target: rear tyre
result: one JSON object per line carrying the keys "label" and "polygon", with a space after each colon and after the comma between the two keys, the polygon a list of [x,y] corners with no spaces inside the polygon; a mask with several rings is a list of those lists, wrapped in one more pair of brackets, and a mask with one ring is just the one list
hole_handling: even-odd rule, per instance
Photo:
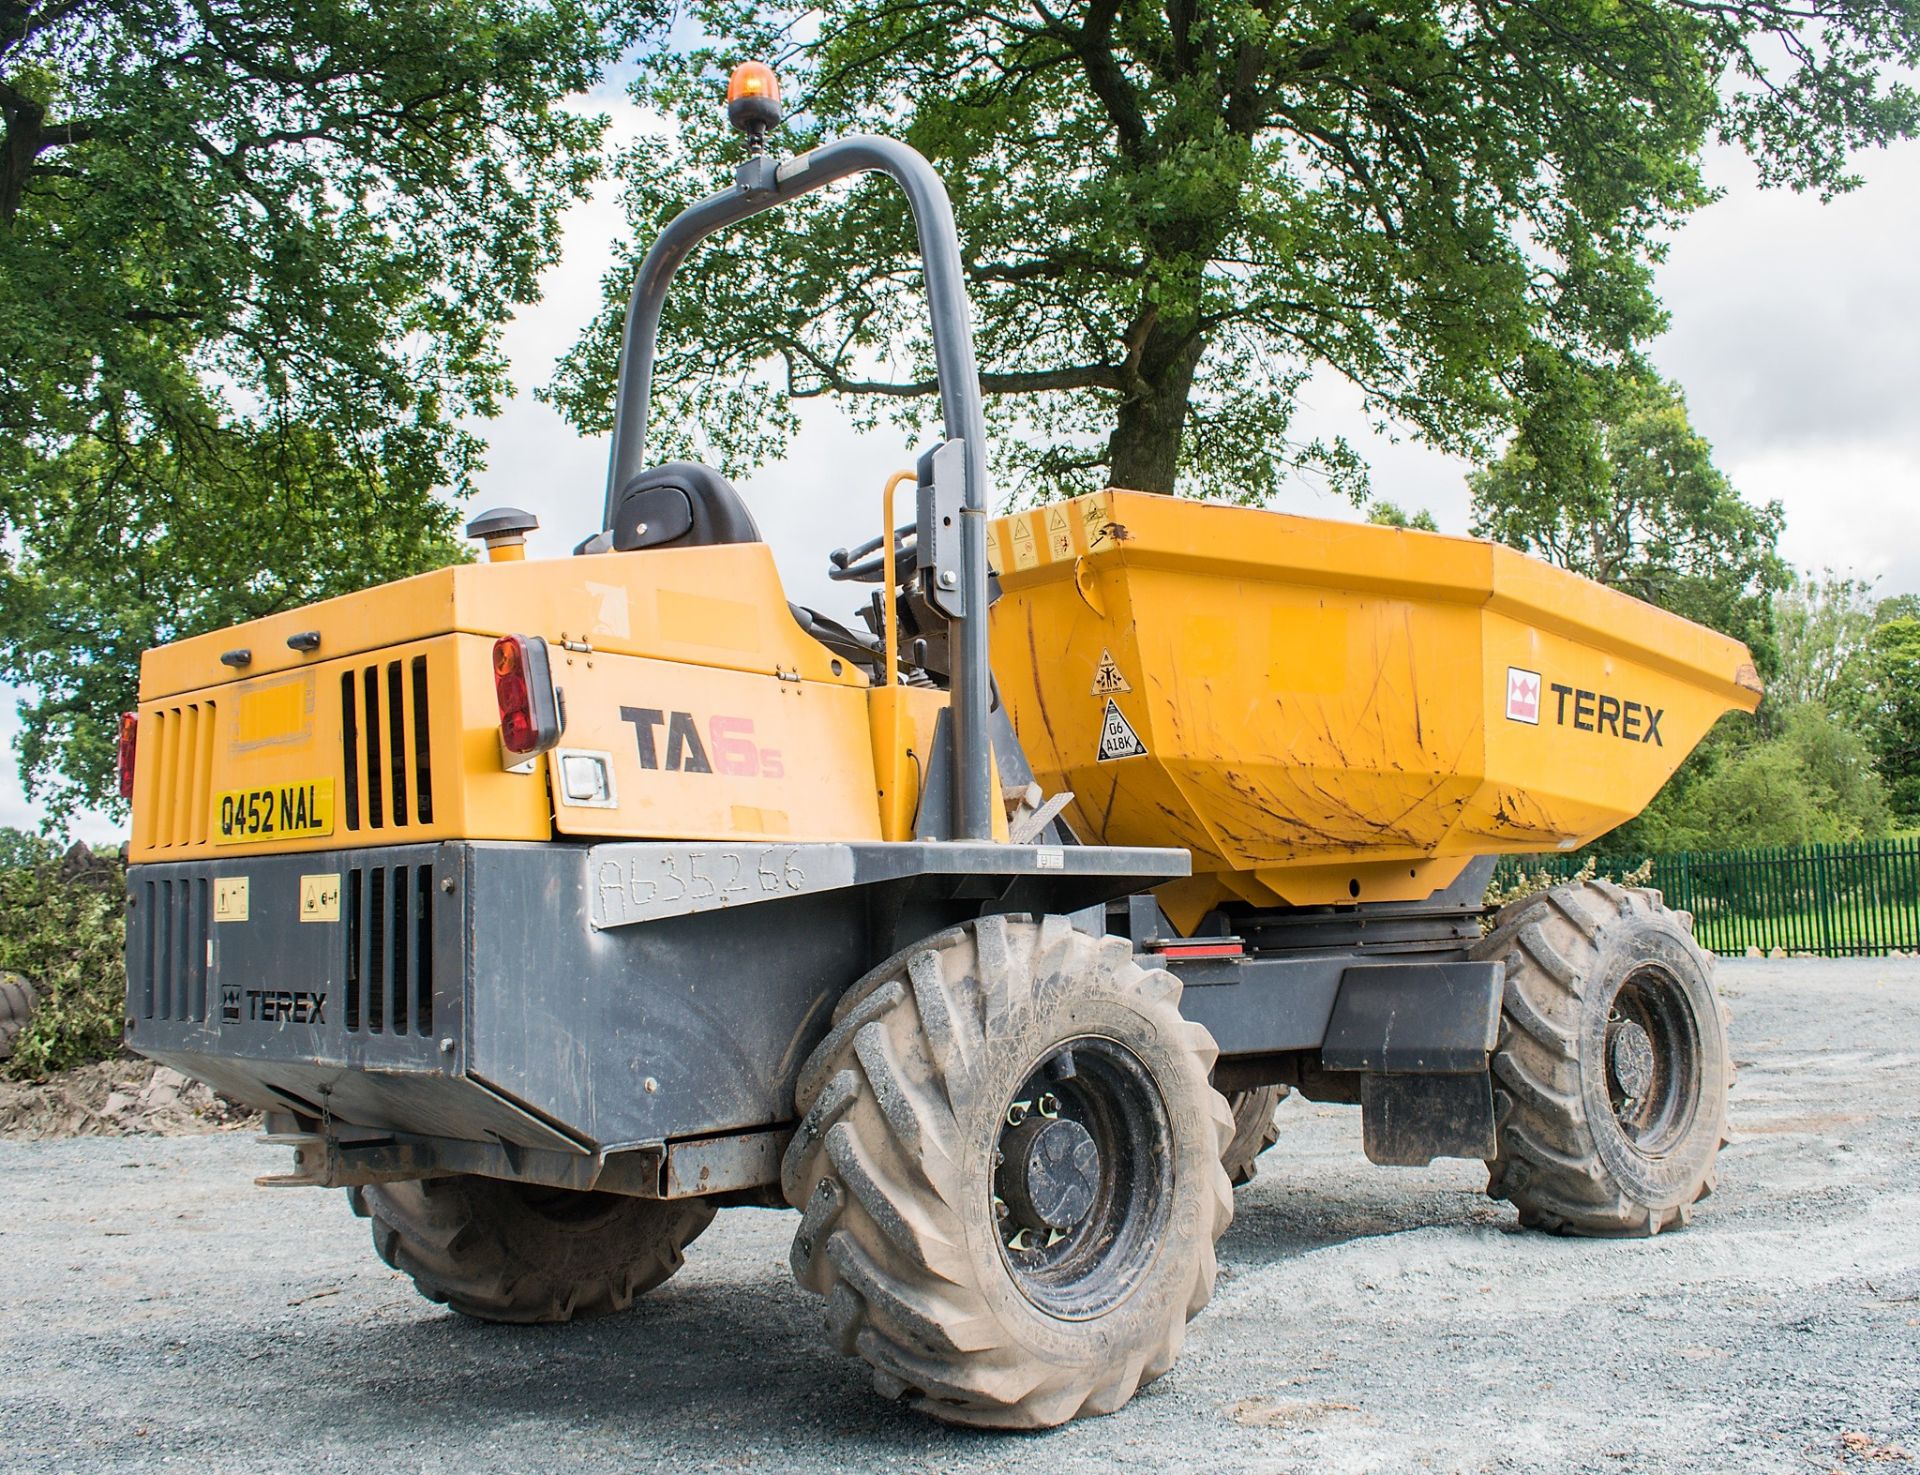
{"label": "rear tyre", "polygon": [[1206,1030],[1179,1015],[1180,984],[1169,972],[1142,970],[1124,939],[1093,939],[1054,916],[1036,922],[992,917],[938,934],[880,966],[842,999],[831,1030],[804,1067],[795,1094],[803,1118],[783,1162],[783,1192],[803,1214],[790,1257],[799,1284],[822,1297],[840,1350],[868,1361],[878,1390],[949,1423],[1030,1430],[1116,1409],[1174,1363],[1189,1319],[1209,1300],[1216,1274],[1214,1243],[1230,1221],[1233,1199],[1220,1159],[1233,1127],[1225,1102],[1208,1082],[1217,1049]]}
{"label": "rear tyre", "polygon": [[1524,1225],[1567,1234],[1645,1236],[1688,1223],[1694,1203],[1712,1191],[1733,1070],[1722,1005],[1711,981],[1711,959],[1692,939],[1690,917],[1665,909],[1658,892],[1593,880],[1560,886],[1503,909],[1473,955],[1506,964],[1501,1038],[1493,1063],[1498,1155],[1489,1163],[1488,1195],[1513,1202]]}
{"label": "rear tyre", "polygon": [[550,1188],[468,1175],[356,1187],[347,1191],[355,1214],[371,1219],[374,1247],[384,1262],[409,1276],[422,1296],[478,1320],[513,1323],[562,1322],[629,1309],[637,1297],[668,1279],[683,1263],[683,1249],[711,1222],[713,1207],[700,1200],[663,1201]]}
{"label": "rear tyre", "polygon": [[0,1061],[11,1059],[17,1038],[30,1021],[36,1002],[36,994],[28,980],[21,974],[7,971],[0,973]]}
{"label": "rear tyre", "polygon": [[1234,1120],[1234,1133],[1223,1156],[1223,1165],[1233,1187],[1238,1188],[1252,1181],[1258,1171],[1256,1159],[1274,1145],[1278,1138],[1279,1130],[1275,1114],[1279,1102],[1290,1093],[1285,1085],[1270,1085],[1230,1094],[1228,1100]]}

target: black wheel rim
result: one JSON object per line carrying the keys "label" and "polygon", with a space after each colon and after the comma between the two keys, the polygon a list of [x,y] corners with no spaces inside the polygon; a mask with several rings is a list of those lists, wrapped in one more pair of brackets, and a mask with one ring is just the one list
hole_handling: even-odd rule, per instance
{"label": "black wheel rim", "polygon": [[990,1208],[997,1224],[1001,1252],[1015,1285],[1037,1308],[1063,1320],[1087,1320],[1104,1314],[1122,1301],[1142,1279],[1155,1257],[1171,1212],[1173,1175],[1170,1120],[1159,1088],[1144,1064],[1126,1047],[1105,1038],[1083,1037],[1055,1046],[1007,1101],[996,1146]]}
{"label": "black wheel rim", "polygon": [[1604,1040],[1602,1065],[1614,1118],[1630,1146],[1647,1157],[1661,1156],[1686,1137],[1699,1102],[1700,1034],[1693,1010],[1679,982],[1666,969],[1649,965],[1633,972],[1622,983],[1610,1007]]}

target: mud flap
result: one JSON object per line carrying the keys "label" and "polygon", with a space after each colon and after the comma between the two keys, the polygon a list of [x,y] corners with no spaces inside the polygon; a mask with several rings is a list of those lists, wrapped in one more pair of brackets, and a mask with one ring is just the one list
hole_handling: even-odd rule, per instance
{"label": "mud flap", "polygon": [[1363,1141],[1366,1155],[1374,1164],[1390,1166],[1427,1166],[1436,1156],[1487,1160],[1496,1154],[1491,1078],[1486,1072],[1450,1075],[1400,1074],[1367,1074],[1362,1080]]}
{"label": "mud flap", "polygon": [[1491,1158],[1496,1151],[1489,1057],[1498,1040],[1504,971],[1501,964],[1476,962],[1357,965],[1345,970],[1322,1048],[1322,1066],[1331,1071],[1360,1071],[1365,1154],[1380,1165],[1424,1166],[1436,1157]]}

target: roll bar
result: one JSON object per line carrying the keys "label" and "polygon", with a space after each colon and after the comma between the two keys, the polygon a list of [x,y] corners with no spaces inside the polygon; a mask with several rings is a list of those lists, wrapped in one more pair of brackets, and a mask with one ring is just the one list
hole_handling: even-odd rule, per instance
{"label": "roll bar", "polygon": [[781,161],[757,154],[741,164],[733,187],[694,203],[663,228],[641,265],[631,293],[622,344],[603,528],[611,528],[619,491],[645,467],[645,442],[660,315],[674,274],[700,240],[728,226],[856,173],[883,172],[903,189],[915,220],[926,285],[945,436],[964,472],[959,525],[958,591],[949,618],[954,659],[950,699],[953,767],[951,832],[956,839],[991,841],[993,812],[989,724],[991,680],[987,633],[988,584],[986,520],[989,505],[983,405],[956,229],[944,184],[924,156],[897,140],[857,134]]}

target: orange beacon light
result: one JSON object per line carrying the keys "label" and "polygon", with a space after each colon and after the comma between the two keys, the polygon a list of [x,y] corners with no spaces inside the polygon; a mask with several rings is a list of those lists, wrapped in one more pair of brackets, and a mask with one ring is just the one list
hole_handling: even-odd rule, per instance
{"label": "orange beacon light", "polygon": [[771,67],[762,62],[750,61],[738,65],[730,76],[726,97],[728,118],[733,127],[756,141],[781,119],[780,92],[777,78]]}

